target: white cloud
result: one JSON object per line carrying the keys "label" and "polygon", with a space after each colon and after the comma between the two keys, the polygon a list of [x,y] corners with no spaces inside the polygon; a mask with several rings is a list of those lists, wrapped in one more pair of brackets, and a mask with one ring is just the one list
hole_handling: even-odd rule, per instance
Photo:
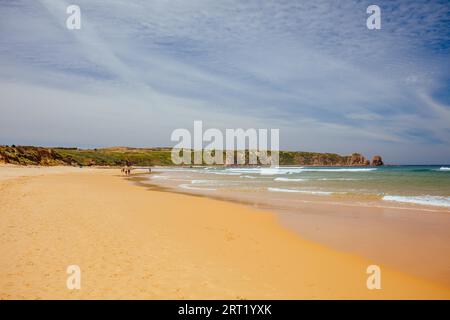
{"label": "white cloud", "polygon": [[[432,96],[448,73],[448,49],[438,47],[450,41],[443,22],[448,12],[438,2],[425,5],[415,1],[403,1],[398,4],[382,0],[382,31],[368,31],[365,26],[367,2],[316,1],[312,2],[272,1],[214,1],[208,0],[174,1],[78,1],[82,11],[82,31],[65,30],[65,1],[42,0],[38,2],[18,1],[14,4],[0,3],[0,28],[3,32],[0,50],[1,112],[9,116],[0,118],[1,143],[101,145],[169,145],[170,131],[179,127],[191,127],[193,119],[201,119],[210,127],[277,127],[281,129],[281,146],[285,148],[343,152],[364,151],[368,154],[390,152],[394,161],[404,161],[403,146],[425,150],[442,150],[442,143],[450,139],[449,107]],[[436,152],[440,160],[449,159],[450,151]],[[430,146],[416,132],[425,132]],[[51,126],[56,114],[59,124]],[[27,118],[26,130],[21,126]]]}

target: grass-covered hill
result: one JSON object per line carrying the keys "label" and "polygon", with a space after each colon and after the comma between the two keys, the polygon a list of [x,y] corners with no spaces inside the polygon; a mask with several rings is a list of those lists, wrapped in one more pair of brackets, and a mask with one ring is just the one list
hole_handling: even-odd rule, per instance
{"label": "grass-covered hill", "polygon": [[[121,166],[125,165],[140,166],[155,166],[153,165],[166,166],[173,165],[171,158],[171,148],[135,148],[121,147],[94,149],[62,148],[51,148],[27,146],[13,146],[0,146],[0,163],[8,163],[22,165],[44,165],[48,166],[61,165],[86,166]],[[298,152],[284,151],[280,151],[280,165],[310,165],[333,166],[353,166],[370,165],[370,162],[361,155],[357,153],[347,156],[330,153]]]}

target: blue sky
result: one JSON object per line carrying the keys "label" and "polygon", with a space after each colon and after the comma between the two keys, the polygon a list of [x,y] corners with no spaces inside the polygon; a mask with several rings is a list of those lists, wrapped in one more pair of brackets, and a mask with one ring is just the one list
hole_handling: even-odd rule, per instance
{"label": "blue sky", "polygon": [[[72,1],[0,1],[0,144],[95,147],[119,145],[136,146],[171,146],[170,135],[175,128],[193,128],[193,120],[203,120],[204,127],[227,128],[279,128],[281,149],[347,153],[357,151],[369,156],[380,153],[389,163],[450,163],[450,6],[448,1],[300,1],[163,0],[145,1],[106,0]],[[70,3],[81,6],[82,28],[75,31],[65,28],[66,8]],[[366,7],[375,3],[381,7],[382,30],[368,30]]]}

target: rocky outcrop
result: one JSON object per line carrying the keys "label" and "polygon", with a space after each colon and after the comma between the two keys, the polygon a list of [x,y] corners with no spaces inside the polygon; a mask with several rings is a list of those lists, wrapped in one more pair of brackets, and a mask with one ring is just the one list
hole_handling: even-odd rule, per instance
{"label": "rocky outcrop", "polygon": [[367,161],[365,158],[365,157],[358,153],[354,153],[349,157],[347,165],[350,166],[365,166],[367,165]]}
{"label": "rocky outcrop", "polygon": [[364,156],[358,153],[353,153],[352,155],[344,156],[332,153],[325,153],[303,152],[280,151],[280,165],[290,165],[313,166],[370,166],[371,164],[370,160],[365,158]]}
{"label": "rocky outcrop", "polygon": [[373,156],[372,161],[372,166],[382,166],[384,164],[382,160],[381,156],[377,155],[375,156]]}

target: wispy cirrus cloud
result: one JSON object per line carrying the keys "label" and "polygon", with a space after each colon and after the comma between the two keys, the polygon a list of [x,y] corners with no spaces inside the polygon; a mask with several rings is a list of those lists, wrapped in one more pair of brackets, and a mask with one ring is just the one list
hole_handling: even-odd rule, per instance
{"label": "wispy cirrus cloud", "polygon": [[[193,119],[202,119],[208,127],[276,127],[281,129],[282,148],[320,151],[382,153],[392,162],[450,162],[450,135],[449,100],[441,93],[449,90],[449,4],[445,1],[378,1],[382,11],[382,30],[370,31],[365,26],[367,1],[316,1],[307,3],[288,1],[212,1],[208,0],[101,1],[77,1],[82,10],[82,30],[72,31],[65,29],[65,1],[0,1],[0,91],[2,97],[0,127],[1,143],[64,144],[95,146],[120,144],[140,146],[169,145],[170,132],[177,127],[191,127]],[[414,151],[420,158],[410,159]]]}

